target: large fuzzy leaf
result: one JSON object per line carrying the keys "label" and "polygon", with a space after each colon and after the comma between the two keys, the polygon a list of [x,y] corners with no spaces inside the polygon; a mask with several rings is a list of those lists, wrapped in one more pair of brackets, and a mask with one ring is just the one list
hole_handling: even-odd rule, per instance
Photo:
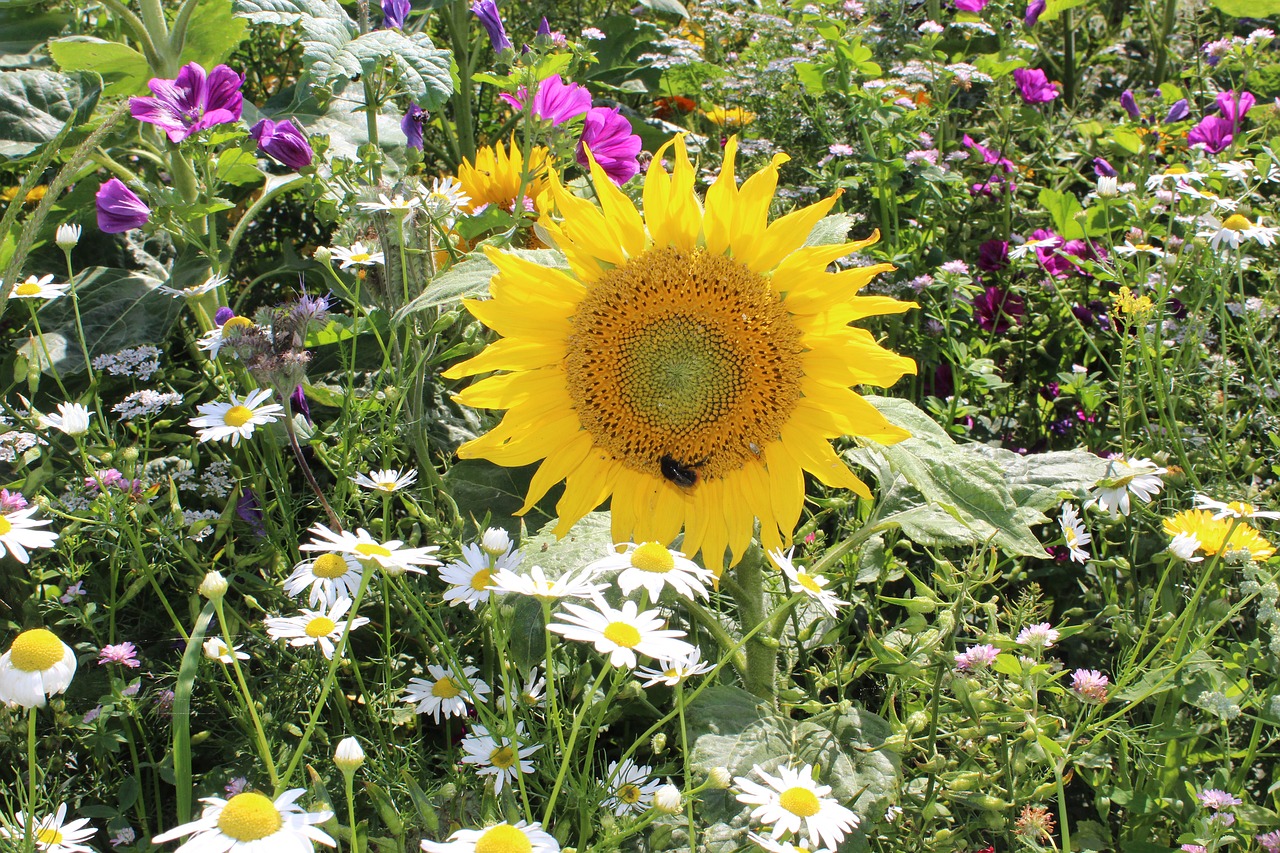
{"label": "large fuzzy leaf", "polygon": [[151,76],[150,66],[142,53],[126,45],[89,36],[73,36],[54,40],[48,43],[48,51],[60,69],[66,72],[91,71],[101,76],[105,84],[104,94],[109,97],[144,94],[148,91],[146,85]]}
{"label": "large fuzzy leaf", "polygon": [[102,92],[100,83],[93,75],[63,74],[46,70],[27,70],[0,73],[0,157],[21,157],[54,139],[68,123],[74,125],[84,123],[92,113]]}

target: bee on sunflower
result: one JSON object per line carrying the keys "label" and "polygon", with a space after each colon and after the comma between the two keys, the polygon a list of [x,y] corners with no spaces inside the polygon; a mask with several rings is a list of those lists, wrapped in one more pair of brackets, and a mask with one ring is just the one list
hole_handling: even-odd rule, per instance
{"label": "bee on sunflower", "polygon": [[[767,223],[783,154],[738,186],[735,177],[736,137],[727,142],[722,171],[700,204],[683,135],[656,152],[643,187],[644,216],[591,159],[598,204],[570,195],[551,172],[548,189],[560,218],[543,215],[540,225],[568,260],[569,270],[544,267],[498,250],[485,250],[497,268],[488,299],[464,302],[472,314],[501,337],[479,354],[444,373],[453,379],[500,371],[460,391],[458,401],[471,407],[507,410],[500,425],[459,448],[458,455],[516,467],[541,461],[520,512],[526,512],[563,479],[557,534],[564,535],[582,517],[609,499],[614,541],[670,543],[683,529],[683,553],[697,553],[717,575],[742,557],[760,520],[759,540],[768,551],[787,548],[804,502],[806,470],[822,483],[870,498],[871,492],[834,451],[829,440],[848,435],[890,444],[909,437],[850,387],[857,385],[889,386],[916,369],[913,361],[879,346],[869,331],[848,325],[869,316],[901,313],[915,306],[889,297],[855,295],[889,264],[827,272],[828,264],[874,243],[878,237],[836,245],[804,245],[813,227],[833,208],[836,195]],[[661,164],[674,148],[671,172]]]}

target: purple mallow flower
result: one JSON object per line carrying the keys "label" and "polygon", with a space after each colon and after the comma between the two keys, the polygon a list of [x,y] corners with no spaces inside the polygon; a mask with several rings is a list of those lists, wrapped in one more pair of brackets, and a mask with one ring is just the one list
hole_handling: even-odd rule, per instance
{"label": "purple mallow flower", "polygon": [[988,4],[989,0],[954,0],[956,8],[961,11],[970,12],[980,12]]}
{"label": "purple mallow flower", "polygon": [[1119,172],[1105,159],[1101,157],[1095,157],[1093,162],[1095,174],[1100,177],[1117,177]]}
{"label": "purple mallow flower", "polygon": [[288,168],[296,171],[310,165],[314,157],[314,153],[301,129],[290,118],[278,123],[268,119],[262,119],[250,130],[250,136],[256,140],[260,149],[269,156]]}
{"label": "purple mallow flower", "polygon": [[1011,320],[1020,323],[1025,311],[1025,303],[1022,297],[997,286],[990,286],[973,298],[974,314],[981,328],[986,331],[1000,334],[1011,328]]}
{"label": "purple mallow flower", "polygon": [[1008,266],[1009,244],[1003,240],[994,239],[987,241],[980,245],[976,264],[979,269],[985,272],[996,272]]}
{"label": "purple mallow flower", "polygon": [[1244,91],[1237,94],[1233,89],[1219,93],[1216,99],[1220,114],[1234,125],[1238,125],[1243,118],[1256,103],[1256,99],[1251,93]]}
{"label": "purple mallow flower", "polygon": [[1047,8],[1047,0],[1033,0],[1028,5],[1024,15],[1024,25],[1029,28],[1035,26],[1041,16]]}
{"label": "purple mallow flower", "polygon": [[403,29],[404,23],[411,9],[410,0],[381,0],[381,8],[383,12],[383,29]]}
{"label": "purple mallow flower", "polygon": [[1207,116],[1188,132],[1188,144],[1192,147],[1200,147],[1209,153],[1216,154],[1226,149],[1234,139],[1235,124],[1219,116]]}
{"label": "purple mallow flower", "polygon": [[1170,108],[1164,119],[1163,123],[1168,124],[1178,122],[1187,118],[1189,114],[1189,107],[1187,99],[1183,98],[1175,102]]}
{"label": "purple mallow flower", "polygon": [[[558,126],[591,110],[591,95],[585,87],[575,83],[566,83],[560,75],[556,74],[540,82],[531,104],[531,114],[535,119],[548,121],[554,126]],[[515,95],[503,93],[498,96],[515,109],[522,110],[528,91],[522,87]]]}
{"label": "purple mallow flower", "polygon": [[1019,68],[1013,71],[1013,76],[1021,96],[1025,103],[1032,104],[1047,103],[1059,97],[1059,93],[1056,85],[1050,82],[1042,70],[1036,69]]}
{"label": "purple mallow flower", "polygon": [[471,6],[471,11],[479,18],[489,37],[493,50],[497,52],[513,49],[513,45],[506,32],[496,2],[492,0],[475,0]]}
{"label": "purple mallow flower", "polygon": [[106,233],[121,233],[141,227],[149,221],[151,211],[147,205],[122,182],[116,178],[112,178],[103,184],[96,196],[97,219],[100,230]]}
{"label": "purple mallow flower", "polygon": [[401,122],[401,127],[406,137],[406,145],[410,148],[422,150],[424,146],[424,126],[428,113],[416,104],[411,103]]}
{"label": "purple mallow flower", "polygon": [[619,185],[624,184],[639,172],[638,156],[642,146],[641,138],[633,133],[630,122],[615,109],[601,107],[590,109],[586,115],[582,134],[577,150],[577,161],[584,166],[588,166],[587,149],[610,178]]}
{"label": "purple mallow flower", "polygon": [[1132,90],[1125,90],[1120,97],[1120,104],[1130,118],[1136,121],[1141,119],[1141,113],[1137,105]]}
{"label": "purple mallow flower", "polygon": [[190,63],[181,69],[175,80],[152,78],[148,84],[155,97],[135,97],[130,99],[131,114],[137,120],[153,124],[165,130],[171,142],[176,143],[201,130],[219,124],[237,121],[241,116],[243,98],[240,89],[244,79],[226,65],[219,65],[207,74],[199,64]]}

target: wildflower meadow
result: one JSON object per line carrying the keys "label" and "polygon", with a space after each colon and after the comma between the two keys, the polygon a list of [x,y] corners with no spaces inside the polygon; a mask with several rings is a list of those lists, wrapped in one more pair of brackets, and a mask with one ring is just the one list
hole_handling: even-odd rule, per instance
{"label": "wildflower meadow", "polygon": [[1280,259],[1280,0],[590,0],[540,5],[522,0],[0,0],[0,851],[18,853],[849,853],[1059,851],[1280,853]]}

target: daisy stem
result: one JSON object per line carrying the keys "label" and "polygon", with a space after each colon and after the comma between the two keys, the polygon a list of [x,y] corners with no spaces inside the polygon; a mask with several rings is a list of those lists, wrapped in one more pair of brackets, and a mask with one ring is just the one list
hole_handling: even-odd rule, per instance
{"label": "daisy stem", "polygon": [[[601,668],[585,696],[580,709],[575,715],[566,749],[563,750],[563,756],[552,791],[545,808],[542,825],[546,826],[550,824],[557,798],[563,787],[564,779],[570,762],[575,757],[574,748],[586,712],[593,707],[592,700],[607,671],[614,667],[606,663]],[[593,728],[593,735],[597,732]]]}
{"label": "daisy stem", "polygon": [[[91,389],[94,384],[94,376],[84,331],[78,297],[78,288],[75,281],[74,268],[71,259],[71,249],[63,249],[68,271],[68,287],[71,299],[78,340],[80,344],[86,374]],[[96,409],[101,421],[104,417],[102,412],[100,395],[93,395]]]}
{"label": "daisy stem", "polygon": [[[675,685],[675,704],[679,717],[684,783],[683,788],[685,792],[692,792],[691,763],[689,759],[689,750],[687,724],[682,680]],[[696,831],[694,819],[694,796],[686,796],[686,818],[690,853],[697,853]]]}
{"label": "daisy stem", "polygon": [[[52,360],[47,342],[44,337],[39,323],[36,310],[31,300],[24,300],[29,310],[38,340],[50,373],[66,400],[71,401],[71,397],[68,393]],[[38,368],[37,373],[42,372]]]}
{"label": "daisy stem", "polygon": [[552,644],[552,637],[549,628],[551,620],[551,603],[545,600],[540,600],[543,613],[544,637],[544,648],[546,652],[545,668],[546,672],[546,692],[548,707],[548,718],[556,734],[558,745],[562,755],[565,751],[565,746],[562,726],[558,725],[559,713],[555,680],[555,670],[551,654]]}
{"label": "daisy stem", "polygon": [[343,768],[343,772],[345,793],[347,802],[348,818],[348,824],[351,834],[349,846],[351,853],[359,853],[359,844],[354,802],[353,783],[354,771]]}
{"label": "daisy stem", "polygon": [[35,813],[36,781],[36,716],[37,708],[33,706],[28,709],[27,753],[28,769],[28,783],[25,820],[23,821],[24,831],[24,850],[30,853],[35,849],[36,834]]}
{"label": "daisy stem", "polygon": [[267,770],[274,790],[279,791],[280,787],[278,774],[262,724],[239,662],[234,650],[234,646],[225,616],[223,598],[215,598],[214,603],[224,645],[230,650],[231,666],[235,674],[237,684],[244,698],[244,703],[250,715],[254,728],[260,757]]}

